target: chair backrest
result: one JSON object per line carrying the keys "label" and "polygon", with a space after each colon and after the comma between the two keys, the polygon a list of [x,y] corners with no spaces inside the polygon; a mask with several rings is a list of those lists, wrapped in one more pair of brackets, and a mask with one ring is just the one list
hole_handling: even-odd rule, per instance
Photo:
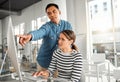
{"label": "chair backrest", "polygon": [[98,62],[105,62],[106,58],[105,59],[105,54],[93,54],[91,57],[91,59],[92,61],[97,63]]}
{"label": "chair backrest", "polygon": [[83,72],[88,72],[89,70],[89,61],[85,60],[83,60]]}
{"label": "chair backrest", "polygon": [[115,79],[120,79],[120,67],[115,69],[114,68],[113,75]]}
{"label": "chair backrest", "polygon": [[[91,57],[91,61],[95,64],[97,64],[105,62],[106,58],[105,59],[105,54],[104,53],[102,54],[93,54]],[[105,63],[103,66],[102,64],[99,68],[100,73],[101,72],[107,70],[106,67]],[[97,68],[92,68],[95,69]]]}

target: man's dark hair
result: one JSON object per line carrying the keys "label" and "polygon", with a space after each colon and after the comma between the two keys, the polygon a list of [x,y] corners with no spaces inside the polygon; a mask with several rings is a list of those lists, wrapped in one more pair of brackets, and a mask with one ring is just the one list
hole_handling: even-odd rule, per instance
{"label": "man's dark hair", "polygon": [[55,8],[59,9],[58,5],[54,3],[50,3],[46,6],[45,10],[47,11],[48,8],[52,6],[57,7]]}

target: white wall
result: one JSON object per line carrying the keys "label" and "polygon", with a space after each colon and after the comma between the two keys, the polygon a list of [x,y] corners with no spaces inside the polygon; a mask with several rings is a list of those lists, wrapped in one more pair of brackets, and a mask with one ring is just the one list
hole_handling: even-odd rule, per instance
{"label": "white wall", "polygon": [[87,0],[66,0],[67,6],[67,19],[70,21],[74,28],[74,30],[77,36],[77,42],[76,43],[82,54],[83,54],[84,58],[88,58],[86,57],[87,51],[86,53],[87,49],[87,46],[86,48],[87,44],[87,22],[86,18],[87,20],[86,15],[86,2],[85,1]]}
{"label": "white wall", "polygon": [[[2,28],[1,19],[0,22],[0,50],[2,47]],[[0,59],[2,55],[2,54],[0,51]],[[1,64],[1,59],[0,62]]]}
{"label": "white wall", "polygon": [[0,46],[2,43],[2,24],[0,19]]}

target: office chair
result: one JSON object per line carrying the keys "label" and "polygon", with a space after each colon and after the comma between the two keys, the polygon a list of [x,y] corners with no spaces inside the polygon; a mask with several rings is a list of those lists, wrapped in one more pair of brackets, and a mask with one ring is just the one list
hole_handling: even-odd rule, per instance
{"label": "office chair", "polygon": [[[108,71],[110,71],[109,66],[109,64],[107,60],[106,62],[105,55],[106,54],[94,54],[92,55],[90,60],[84,60],[83,63],[83,68],[85,76],[86,77],[88,77],[89,82],[90,82],[90,77],[94,77],[98,79],[97,80],[96,82],[100,82],[100,79],[98,78],[101,78],[101,82],[103,82],[103,75],[109,75],[110,72]],[[109,76],[108,81],[110,81],[110,77]]]}

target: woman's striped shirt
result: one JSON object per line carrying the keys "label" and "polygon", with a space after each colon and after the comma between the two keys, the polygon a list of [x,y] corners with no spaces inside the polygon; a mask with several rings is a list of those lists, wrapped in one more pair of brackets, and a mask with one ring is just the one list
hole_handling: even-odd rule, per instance
{"label": "woman's striped shirt", "polygon": [[58,49],[54,51],[52,58],[52,60],[49,67],[50,75],[53,75],[54,71],[57,70],[58,70],[58,78],[62,78],[71,80],[73,82],[78,82],[80,80],[82,71],[83,64],[82,61],[82,54],[81,54],[75,50],[74,50],[70,53],[64,53],[59,49]]}

